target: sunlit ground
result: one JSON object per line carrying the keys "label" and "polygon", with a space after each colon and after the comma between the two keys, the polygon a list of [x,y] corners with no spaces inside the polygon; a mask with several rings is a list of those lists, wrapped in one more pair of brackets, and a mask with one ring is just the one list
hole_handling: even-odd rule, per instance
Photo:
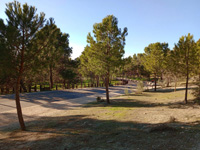
{"label": "sunlit ground", "polygon": [[54,150],[67,149],[145,149],[171,149],[200,149],[199,141],[200,137],[200,124],[199,126],[200,116],[199,105],[193,103],[192,99],[194,98],[189,90],[189,102],[186,106],[183,102],[184,96],[184,90],[180,90],[176,92],[170,91],[160,91],[156,93],[152,92],[145,92],[140,95],[131,94],[127,96],[123,96],[117,97],[111,100],[111,104],[93,102],[76,109],[67,111],[63,110],[58,111],[52,114],[51,117],[40,117],[40,118],[26,123],[28,131],[22,132],[18,130],[18,126],[5,129],[1,132],[0,149],[50,149]]}

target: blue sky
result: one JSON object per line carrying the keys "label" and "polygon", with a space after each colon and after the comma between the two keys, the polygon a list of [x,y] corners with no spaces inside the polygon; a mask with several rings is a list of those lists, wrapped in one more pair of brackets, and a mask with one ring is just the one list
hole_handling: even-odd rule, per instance
{"label": "blue sky", "polygon": [[[92,32],[94,22],[95,23],[99,23],[105,17],[112,14],[117,17],[119,22],[118,26],[123,29],[124,27],[128,27],[128,35],[126,39],[125,53],[124,57],[131,56],[136,53],[142,53],[145,47],[151,43],[158,42],[165,42],[169,43],[169,47],[172,49],[175,43],[177,43],[180,37],[189,33],[193,34],[196,41],[200,38],[200,0],[55,0],[18,0],[22,4],[26,2],[30,5],[34,6],[38,9],[38,13],[43,11],[46,15],[46,18],[53,17],[55,20],[57,25],[61,30],[62,32],[69,33],[70,37],[70,46],[73,47],[73,51],[72,58],[78,57],[81,53],[86,45],[86,39],[88,32]],[[0,0],[0,18],[6,19],[5,12],[5,3],[13,2],[9,0]]]}

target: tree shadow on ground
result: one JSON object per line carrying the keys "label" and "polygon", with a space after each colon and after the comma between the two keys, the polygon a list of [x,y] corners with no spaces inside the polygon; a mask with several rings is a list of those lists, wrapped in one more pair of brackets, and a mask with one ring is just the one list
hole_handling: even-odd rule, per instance
{"label": "tree shadow on ground", "polygon": [[[4,129],[5,128],[9,127],[10,128],[14,128],[12,127],[18,126],[19,122],[18,124],[18,120],[17,113],[1,113],[0,116],[0,131]],[[35,120],[39,118],[40,118],[40,117],[32,115],[33,116],[27,115],[23,115],[25,121],[25,123],[27,119],[31,120]]]}
{"label": "tree shadow on ground", "polygon": [[82,107],[131,107],[141,107],[139,108],[146,107],[161,107],[166,106],[172,109],[182,109],[195,108],[199,109],[199,105],[193,103],[195,102],[192,101],[187,104],[186,104],[183,102],[175,102],[163,103],[151,102],[143,101],[135,99],[113,99],[109,101],[112,103],[108,104],[107,105],[106,101],[100,102],[91,102],[83,105]]}
{"label": "tree shadow on ground", "polygon": [[[24,105],[24,107],[34,106],[32,105],[35,104],[42,106],[42,107],[51,108],[63,110],[68,109],[69,106],[71,107],[77,107],[75,106],[84,102],[79,102],[79,98],[83,97],[87,97],[91,96],[94,94],[92,93],[82,93],[78,91],[50,91],[46,92],[42,92],[30,93],[25,93],[20,95],[20,99],[22,102],[26,102]],[[0,98],[13,101],[14,104],[14,96],[13,94],[11,95],[4,95],[0,96]],[[6,106],[8,110],[12,110],[14,108],[8,105],[0,104]],[[60,102],[64,101],[68,102],[69,99],[72,99],[69,101],[69,105],[60,103]],[[88,98],[88,100],[85,100],[84,103],[86,103],[92,101]]]}
{"label": "tree shadow on ground", "polygon": [[136,100],[137,99],[126,100],[128,99],[113,99],[109,101],[112,103],[108,104],[104,101],[105,102],[93,102],[83,105],[83,107],[155,107],[156,105],[152,103],[153,104],[149,103],[148,103]]}
{"label": "tree shadow on ground", "polygon": [[[174,89],[169,88],[171,89],[167,88],[158,88],[157,91],[153,91],[155,90],[153,89],[148,90],[148,92],[161,93],[166,93],[175,92]],[[184,87],[180,88],[178,88],[176,89],[177,93],[179,91],[183,91],[187,88],[182,88]],[[193,88],[188,88],[188,90],[195,89]]]}
{"label": "tree shadow on ground", "polygon": [[[64,101],[68,101],[70,98],[70,106],[76,107],[76,105],[84,103],[91,102],[91,99],[92,95],[94,100],[95,96],[96,95],[100,95],[104,94],[105,96],[105,88],[100,87],[98,88],[90,88],[82,89],[82,91],[76,90],[77,89],[72,90],[68,90],[48,91],[43,92],[25,93],[21,93],[20,96],[20,100],[23,102],[28,102],[24,105],[28,106],[32,106],[32,104],[36,104],[41,106],[44,107],[49,108],[60,109],[64,110],[68,108],[67,104],[59,104],[59,102]],[[115,91],[113,96],[115,96],[115,93],[122,94],[124,94],[124,88],[126,87],[119,86],[115,86],[111,88]],[[4,99],[13,101],[14,103],[15,95],[13,94],[9,94],[11,95],[2,95],[1,94],[0,99]],[[6,109],[10,110],[14,109],[8,105],[3,105],[7,107]],[[78,99],[82,98],[86,99],[82,102]]]}
{"label": "tree shadow on ground", "polygon": [[165,123],[164,125],[172,127],[171,128],[152,131],[148,130],[156,126],[156,124],[152,125],[147,123],[129,122],[122,122],[114,120],[100,120],[89,117],[91,116],[79,115],[73,115],[75,116],[55,117],[42,117],[37,120],[28,122],[26,124],[28,130],[23,132],[16,130],[16,127],[12,129],[6,130],[1,131],[1,137],[4,136],[0,141],[0,148],[5,150],[10,149],[31,149],[38,150],[43,149],[43,150],[78,149],[104,149],[108,150],[113,149],[125,149],[129,150],[136,149],[158,149],[156,150],[180,149],[184,150],[185,149],[197,148],[199,143],[198,139],[200,138],[200,126],[198,121],[194,124],[174,123]]}
{"label": "tree shadow on ground", "polygon": [[[66,99],[74,99],[79,98],[85,96],[89,96],[93,93],[83,93],[76,91],[46,91],[44,92],[27,93],[20,94],[21,101],[37,102],[37,100],[40,100],[49,102],[60,101],[59,99],[61,98]],[[6,99],[13,100],[15,99],[15,95],[13,94],[9,95],[4,95],[0,96],[1,98]]]}

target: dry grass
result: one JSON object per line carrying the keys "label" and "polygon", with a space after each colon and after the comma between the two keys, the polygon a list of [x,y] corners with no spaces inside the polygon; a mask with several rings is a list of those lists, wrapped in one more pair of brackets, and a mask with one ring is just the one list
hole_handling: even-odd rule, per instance
{"label": "dry grass", "polygon": [[38,150],[42,149],[51,150],[62,150],[66,149],[68,150],[87,149],[91,150],[102,149],[131,150],[140,149],[144,150],[149,149],[163,150],[192,149],[200,149],[199,141],[200,137],[200,127],[199,123],[200,119],[200,107],[192,102],[193,97],[189,93],[189,104],[186,105],[183,103],[184,91],[182,90],[176,92],[166,91],[155,92],[145,92],[141,95],[132,95],[117,97],[111,100],[111,104],[93,102],[76,109],[67,111],[61,110],[55,112],[50,116],[37,118],[37,119],[26,123],[28,131],[22,132],[16,129],[19,127],[6,128],[0,132],[0,149],[23,149]]}

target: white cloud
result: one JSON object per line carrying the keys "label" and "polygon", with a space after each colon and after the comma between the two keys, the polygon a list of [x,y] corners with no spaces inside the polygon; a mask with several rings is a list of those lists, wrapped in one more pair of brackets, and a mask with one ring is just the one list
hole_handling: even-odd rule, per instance
{"label": "white cloud", "polygon": [[72,43],[70,43],[70,47],[74,48],[72,50],[72,56],[71,54],[72,59],[74,59],[80,56],[82,52],[83,51],[85,46],[80,44]]}

